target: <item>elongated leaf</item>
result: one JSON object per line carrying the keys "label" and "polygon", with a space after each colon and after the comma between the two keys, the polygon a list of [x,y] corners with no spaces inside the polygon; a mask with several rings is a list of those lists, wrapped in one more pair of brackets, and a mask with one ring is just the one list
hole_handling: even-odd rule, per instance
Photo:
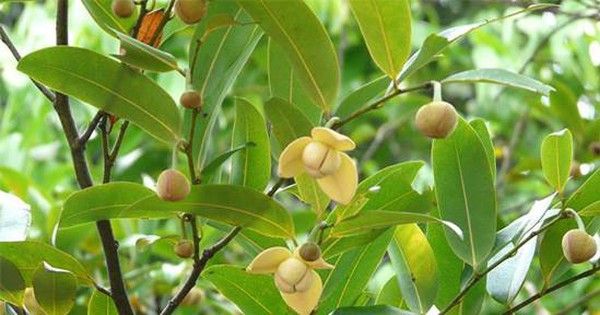
{"label": "elongated leaf", "polygon": [[118,59],[137,68],[157,72],[167,72],[179,69],[176,58],[172,55],[168,53],[148,45],[120,32],[115,32],[121,43],[121,53],[118,55],[113,55]]}
{"label": "elongated leaf", "polygon": [[68,271],[55,268],[45,263],[41,263],[36,269],[33,274],[32,283],[36,299],[41,308],[49,315],[59,315],[68,314],[74,305],[77,289],[77,281],[75,275]]}
{"label": "elongated leaf", "polygon": [[0,299],[16,305],[22,305],[26,286],[25,282],[17,266],[9,260],[0,255]]}
{"label": "elongated leaf", "polygon": [[[189,50],[192,84],[201,95],[203,110],[207,115],[200,117],[196,130],[195,137],[198,141],[194,148],[194,156],[198,159],[199,169],[203,169],[212,154],[211,137],[223,101],[263,34],[259,26],[253,23],[251,18],[239,7],[235,1],[216,1],[211,3],[206,17],[196,26]],[[214,29],[214,19],[218,16],[229,16],[235,18],[236,24]],[[189,130],[191,114],[186,112],[186,129]],[[208,36],[205,36],[207,30],[211,30]],[[198,41],[202,41],[198,49],[197,45]]]}
{"label": "elongated leaf", "polygon": [[210,179],[229,158],[235,154],[242,151],[247,149],[255,145],[254,143],[248,143],[235,147],[230,150],[223,153],[216,157],[209,163],[203,168],[201,173],[202,177],[205,182],[211,182]]}
{"label": "elongated leaf", "polygon": [[[68,254],[59,250],[52,246],[44,243],[28,241],[22,242],[0,242],[0,256],[12,262],[21,272],[27,286],[30,286],[34,270],[43,262],[45,262],[57,268],[67,270],[73,273],[81,283],[92,284],[91,279],[86,270],[77,260]],[[25,256],[23,253],[27,253]]]}
{"label": "elongated leaf", "polygon": [[244,8],[268,35],[275,42],[284,50],[296,74],[305,90],[315,103],[322,107],[325,112],[329,112],[329,107],[335,100],[340,82],[340,74],[335,49],[325,29],[313,12],[302,0],[281,1],[277,0],[238,0],[239,5]]}
{"label": "elongated leaf", "polygon": [[388,250],[397,279],[402,290],[402,294],[405,301],[410,310],[416,313],[422,314],[427,312],[434,303],[437,294],[439,282],[437,271],[436,259],[433,251],[427,240],[426,236],[416,224],[407,224],[396,228],[394,235],[390,244]]}
{"label": "elongated leaf", "polygon": [[242,99],[237,99],[236,104],[236,115],[233,130],[232,148],[249,143],[253,143],[254,145],[241,152],[232,158],[232,168],[231,183],[248,187],[261,191],[265,189],[271,176],[271,166],[270,145],[265,121],[261,113],[250,103],[246,100]]}
{"label": "elongated leaf", "polygon": [[169,144],[173,144],[181,139],[180,128],[181,120],[177,109],[169,94],[154,82],[140,73],[109,58],[87,49],[66,46],[46,48],[32,53],[24,57],[19,63],[17,69],[34,79],[58,91],[71,96],[114,115],[131,121],[156,138]]}
{"label": "elongated leaf", "polygon": [[460,39],[471,32],[488,24],[495,22],[524,13],[542,9],[550,7],[555,5],[549,4],[536,4],[499,18],[487,20],[482,22],[454,27],[447,29],[437,34],[433,34],[427,37],[419,50],[410,57],[396,78],[398,83],[403,81],[412,74],[430,62],[447,47],[454,42]]}
{"label": "elongated leaf", "polygon": [[353,91],[344,98],[336,109],[336,115],[342,117],[346,117],[366,105],[377,96],[383,93],[390,82],[390,80],[387,76],[383,76],[361,86]]}
{"label": "elongated leaf", "polygon": [[559,120],[572,131],[577,135],[579,135],[583,133],[585,129],[585,123],[580,114],[578,107],[578,97],[574,92],[569,85],[559,81],[553,81],[552,85],[556,87],[556,91],[550,92],[550,108],[555,118]]}
{"label": "elongated leaf", "polygon": [[469,123],[477,133],[484,147],[491,169],[494,181],[496,177],[496,159],[494,149],[494,145],[491,138],[490,134],[484,120],[479,118],[471,121]]}
{"label": "elongated leaf", "polygon": [[264,275],[253,275],[246,272],[243,268],[223,265],[218,265],[208,268],[203,272],[202,276],[209,281],[216,287],[218,291],[238,306],[244,314],[286,314],[291,313],[281,297],[276,287],[272,276]]}
{"label": "elongated leaf", "polygon": [[469,70],[454,74],[441,81],[442,84],[449,83],[490,83],[503,85],[511,87],[518,88],[537,93],[543,95],[548,96],[550,92],[554,90],[554,88],[550,86],[529,77],[510,71],[503,69],[490,68],[488,69],[481,69]]}
{"label": "elongated leaf", "polygon": [[0,191],[0,242],[15,241],[22,241],[26,239],[31,223],[31,207],[19,198],[11,194]]}
{"label": "elongated leaf", "polygon": [[473,128],[461,118],[456,129],[452,135],[446,139],[433,141],[432,160],[438,205],[442,220],[454,222],[466,234],[462,240],[446,228],[445,232],[450,245],[456,254],[466,262],[476,268],[482,263],[490,252],[494,244],[496,228],[496,206],[494,182],[486,152],[481,140]]}
{"label": "elongated leaf", "polygon": [[321,245],[322,251],[322,256],[327,259],[331,258],[346,252],[354,248],[368,244],[386,231],[386,229],[378,229],[368,233],[364,233],[348,236],[344,236],[339,238],[331,237],[331,236]]}
{"label": "elongated leaf", "polygon": [[381,70],[393,79],[400,71],[404,63],[410,54],[411,44],[411,15],[409,1],[407,0],[390,1],[384,0],[349,0],[350,7],[357,21],[372,58]]}
{"label": "elongated leaf", "polygon": [[330,235],[333,237],[338,237],[357,234],[372,232],[372,231],[397,225],[416,223],[439,223],[443,224],[453,231],[459,238],[463,236],[461,229],[451,222],[446,222],[432,216],[424,214],[407,212],[391,211],[373,210],[367,211],[351,218],[342,221],[335,225],[332,230]]}
{"label": "elongated leaf", "polygon": [[92,294],[88,303],[88,308],[87,315],[118,315],[118,312],[116,308],[112,299],[108,296],[95,290]]}
{"label": "elongated leaf", "polygon": [[401,308],[404,302],[401,289],[398,280],[397,276],[394,275],[384,284],[377,296],[375,303],[380,304],[389,305]]}
{"label": "elongated leaf", "polygon": [[382,315],[414,315],[415,313],[410,312],[397,308],[385,305],[371,305],[373,306],[351,307],[343,307],[336,310],[330,314],[335,315],[369,315],[373,314]]}
{"label": "elongated leaf", "polygon": [[562,192],[569,176],[573,153],[573,141],[571,133],[567,128],[553,134],[551,134],[544,138],[541,147],[541,159],[544,175],[549,184],[558,192]]}
{"label": "elongated leaf", "polygon": [[263,194],[249,188],[239,186],[219,185],[201,185],[192,187],[190,195],[186,199],[176,202],[163,201],[156,195],[145,198],[123,210],[117,217],[124,218],[159,218],[174,217],[180,212],[192,213],[209,219],[249,229],[267,236],[285,238],[294,238],[294,227],[290,216],[280,204]]}
{"label": "elongated leaf", "polygon": [[600,215],[600,170],[597,170],[570,196],[566,203],[567,207],[579,212],[580,215],[585,216],[591,216]]}
{"label": "elongated leaf", "polygon": [[122,33],[128,33],[135,23],[138,15],[134,14],[128,18],[121,18],[116,16],[111,9],[111,1],[101,0],[82,0],[82,2],[93,19],[102,29],[112,36],[116,36],[115,31],[116,30]]}
{"label": "elongated leaf", "polygon": [[91,187],[74,193],[68,197],[63,206],[59,226],[61,228],[65,228],[95,221],[118,217],[123,210],[142,199],[150,196],[154,196],[155,192],[145,186],[138,184],[126,182],[115,182]]}

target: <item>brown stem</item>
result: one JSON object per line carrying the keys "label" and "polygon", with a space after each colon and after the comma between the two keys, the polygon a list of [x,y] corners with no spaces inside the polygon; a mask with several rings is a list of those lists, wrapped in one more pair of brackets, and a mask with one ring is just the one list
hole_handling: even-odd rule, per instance
{"label": "brown stem", "polygon": [[184,148],[185,153],[187,158],[189,171],[191,177],[191,181],[193,185],[200,184],[201,180],[198,176],[196,172],[195,167],[193,153],[193,147],[195,131],[198,118],[200,111],[199,109],[193,109],[192,111],[190,131],[188,138],[188,142],[186,144]]}
{"label": "brown stem", "polygon": [[161,33],[162,33],[164,28],[171,18],[171,14],[175,1],[176,0],[170,0],[165,11],[163,16],[151,39],[149,43],[152,46],[156,46],[156,45]]}
{"label": "brown stem", "polygon": [[97,127],[104,116],[104,112],[100,110],[95,115],[85,131],[79,138],[79,145],[80,145],[84,146],[89,140],[91,136]]}

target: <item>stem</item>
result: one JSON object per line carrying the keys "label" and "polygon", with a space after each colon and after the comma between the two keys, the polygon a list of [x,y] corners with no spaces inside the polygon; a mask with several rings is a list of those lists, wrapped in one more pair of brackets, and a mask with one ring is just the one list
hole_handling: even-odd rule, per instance
{"label": "stem", "polygon": [[193,154],[193,147],[195,131],[196,127],[197,119],[199,115],[200,111],[199,109],[193,109],[192,112],[190,131],[188,138],[188,141],[184,148],[185,153],[187,157],[188,162],[188,166],[192,184],[195,185],[200,184],[201,180],[196,173]]}
{"label": "stem", "polygon": [[442,86],[440,82],[436,81],[432,81],[433,89],[433,100],[434,102],[438,102],[442,101]]}
{"label": "stem", "polygon": [[104,116],[104,112],[99,110],[93,118],[85,132],[80,136],[79,140],[79,144],[83,146],[84,145],[88,142],[91,136],[97,127]]}
{"label": "stem", "polygon": [[432,82],[427,82],[420,85],[415,86],[402,89],[399,88],[394,90],[388,94],[375,101],[369,105],[363,108],[358,110],[352,114],[345,118],[332,125],[332,129],[338,130],[344,125],[353,120],[367,113],[380,108],[388,101],[397,96],[403,94],[420,90],[424,90],[432,88],[433,84]]}
{"label": "stem", "polygon": [[284,178],[280,178],[269,191],[266,196],[273,197],[274,195],[280,187],[284,184],[285,180]]}
{"label": "stem", "polygon": [[138,35],[144,18],[148,11],[147,10],[147,4],[148,0],[140,0],[140,13],[137,20],[135,25],[132,30],[132,37],[137,39],[137,35]]}
{"label": "stem", "polygon": [[171,18],[171,14],[175,1],[176,0],[170,0],[168,4],[164,14],[149,43],[151,46],[155,47],[158,42],[160,35],[161,35],[164,28]]}
{"label": "stem", "polygon": [[600,264],[597,264],[590,269],[577,275],[560,282],[553,286],[549,287],[549,288],[534,295],[503,313],[503,315],[509,314],[513,314],[517,311],[532,303],[542,297],[561,288],[579,280],[593,275],[600,270]]}

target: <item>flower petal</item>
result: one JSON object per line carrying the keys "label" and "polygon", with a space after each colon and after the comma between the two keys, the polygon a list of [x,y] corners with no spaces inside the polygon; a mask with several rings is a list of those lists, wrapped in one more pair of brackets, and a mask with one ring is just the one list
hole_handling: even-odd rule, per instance
{"label": "flower petal", "polygon": [[256,256],[246,269],[248,273],[261,274],[275,273],[279,265],[284,261],[292,256],[292,254],[287,248],[283,247],[272,247],[265,250]]}
{"label": "flower petal", "polygon": [[302,160],[302,156],[304,148],[313,140],[309,137],[302,137],[293,141],[284,149],[279,158],[278,173],[279,177],[284,178],[290,178],[298,175],[304,171],[304,166]]}
{"label": "flower petal", "polygon": [[335,266],[328,263],[321,257],[315,261],[311,262],[306,262],[309,267],[313,269],[333,269]]}
{"label": "flower petal", "polygon": [[315,278],[312,284],[311,288],[306,291],[302,292],[290,293],[286,293],[280,292],[286,304],[300,315],[309,315],[312,311],[317,305],[319,301],[322,291],[322,281],[318,274],[314,270],[310,270]]}
{"label": "flower petal", "polygon": [[337,202],[344,205],[349,203],[355,195],[358,183],[358,175],[356,165],[352,159],[345,153],[340,154],[342,159],[340,167],[337,172],[329,176],[322,178],[316,180],[322,190],[332,199]]}
{"label": "flower petal", "polygon": [[311,135],[314,140],[321,142],[328,145],[337,150],[342,151],[346,151],[355,149],[355,144],[352,139],[333,130],[328,128],[322,127],[316,127],[311,130]]}

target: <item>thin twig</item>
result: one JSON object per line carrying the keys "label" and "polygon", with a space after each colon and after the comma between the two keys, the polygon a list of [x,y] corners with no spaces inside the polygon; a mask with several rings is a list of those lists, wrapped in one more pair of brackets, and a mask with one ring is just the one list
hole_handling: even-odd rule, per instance
{"label": "thin twig", "polygon": [[279,188],[285,183],[285,179],[284,178],[280,178],[273,186],[269,191],[266,196],[273,197]]}
{"label": "thin twig", "polygon": [[137,34],[138,36],[143,21],[145,16],[148,12],[147,7],[148,0],[140,0],[140,13],[136,22],[136,23],[133,28],[131,33],[132,37],[137,39]]}
{"label": "thin twig", "polygon": [[[581,306],[587,301],[588,301],[600,295],[600,289],[596,289],[592,291],[579,298],[570,304],[568,305],[558,312],[557,312],[553,315],[563,315],[572,314],[572,311]],[[578,313],[580,312],[575,312]]]}
{"label": "thin twig", "polygon": [[154,32],[154,33],[149,43],[150,43],[151,46],[156,46],[158,40],[163,31],[163,30],[166,25],[171,19],[171,15],[175,0],[170,0],[165,11],[160,23]]}
{"label": "thin twig", "polygon": [[195,131],[198,118],[200,111],[199,109],[193,109],[192,111],[190,131],[189,135],[188,140],[184,148],[185,153],[187,158],[189,171],[191,177],[191,181],[193,185],[200,184],[201,180],[198,176],[196,172],[195,167],[193,153],[193,147]]}
{"label": "thin twig", "polygon": [[89,140],[91,136],[97,127],[101,120],[105,116],[103,111],[98,111],[93,118],[88,126],[88,127],[84,133],[79,137],[79,144],[81,145],[85,145]]}

